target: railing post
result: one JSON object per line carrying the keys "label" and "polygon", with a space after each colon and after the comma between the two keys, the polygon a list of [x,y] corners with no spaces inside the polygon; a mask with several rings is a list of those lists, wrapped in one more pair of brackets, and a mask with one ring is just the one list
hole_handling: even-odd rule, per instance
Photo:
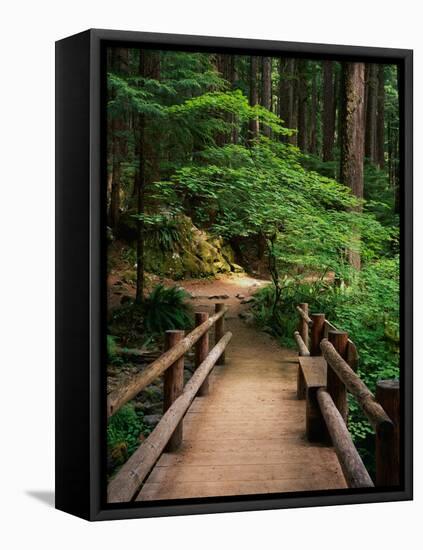
{"label": "railing post", "polygon": [[323,386],[309,386],[306,393],[306,435],[309,442],[321,442],[328,439],[328,434],[324,418],[323,418],[317,398],[317,392]]}
{"label": "railing post", "polygon": [[311,330],[311,339],[310,356],[321,356],[320,343],[324,337],[325,327],[325,314],[319,313],[316,313],[309,315],[313,322]]}
{"label": "railing post", "polygon": [[[307,323],[300,315],[298,329],[299,334],[300,333],[301,337],[305,344],[308,349],[309,347],[308,325]],[[308,316],[308,312],[309,308],[308,303],[300,303],[299,306]]]}
{"label": "railing post", "polygon": [[376,484],[378,487],[385,486],[398,486],[400,482],[400,428],[399,424],[400,418],[400,386],[398,380],[379,380],[376,386],[376,399],[383,408],[393,423],[393,428],[391,432],[383,433],[377,429],[376,434]]}
{"label": "railing post", "polygon": [[[208,354],[209,350],[209,332],[207,331],[197,342],[195,346],[195,367],[197,368],[206,358]],[[198,326],[208,320],[209,316],[208,312],[195,312],[195,325]],[[204,381],[199,390],[197,394],[199,396],[203,396],[208,395],[209,391],[209,381],[207,377]]]}
{"label": "railing post", "polygon": [[[348,420],[348,410],[347,391],[345,385],[328,363],[327,368],[327,391],[331,396],[333,401],[338,409],[346,424]],[[344,359],[346,359],[346,355],[348,342],[348,332],[330,330],[328,333],[328,339],[340,356]]]}
{"label": "railing post", "polygon": [[[215,345],[223,336],[225,331],[224,322],[224,314],[215,322]],[[218,313],[226,306],[222,303],[215,303],[215,312]],[[216,364],[219,365],[223,365],[225,362],[225,355],[223,352]]]}
{"label": "railing post", "polygon": [[[184,355],[172,364],[164,373],[163,402],[163,412],[165,412],[182,393],[184,385]],[[170,439],[165,449],[166,452],[176,451],[182,443],[183,429],[183,423],[181,420]],[[165,334],[165,347],[166,351],[173,347],[184,338],[184,330],[168,330]]]}

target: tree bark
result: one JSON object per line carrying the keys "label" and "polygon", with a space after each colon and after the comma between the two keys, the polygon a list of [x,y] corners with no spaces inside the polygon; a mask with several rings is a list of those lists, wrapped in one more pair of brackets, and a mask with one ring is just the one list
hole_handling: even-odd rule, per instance
{"label": "tree bark", "polygon": [[[279,115],[286,128],[294,128],[293,120],[294,104],[294,86],[295,64],[295,59],[280,59],[279,64]],[[289,141],[289,138],[283,137],[283,141]]]}
{"label": "tree bark", "polygon": [[307,61],[301,59],[298,63],[298,118],[297,122],[298,132],[298,136],[297,143],[299,148],[304,152],[308,151],[307,136],[307,83],[306,79]]}
{"label": "tree bark", "polygon": [[[232,89],[237,78],[235,56],[226,54],[217,54],[215,57],[215,63],[216,69],[221,75],[225,81],[229,84],[231,89]],[[219,146],[224,146],[227,142],[237,143],[238,139],[238,130],[236,126],[236,115],[227,113],[223,113],[222,118],[227,122],[234,126],[233,127],[230,137],[225,133],[219,133],[216,137],[216,144]]]}
{"label": "tree bark", "polygon": [[[159,141],[156,129],[152,129],[149,124],[149,117],[144,114],[139,114],[139,121],[138,155],[139,161],[137,189],[137,267],[136,290],[136,303],[142,303],[144,296],[144,270],[145,226],[142,217],[145,213],[146,186],[153,181],[157,181],[160,177],[159,168],[159,159],[158,155],[159,147]],[[160,80],[160,53],[147,50],[140,50],[139,73],[142,77]]]}
{"label": "tree bark", "polygon": [[[356,197],[360,199],[363,197],[363,172],[364,150],[364,95],[365,89],[364,84],[365,72],[365,67],[363,63],[346,62],[343,66],[343,113],[342,136],[341,159],[340,176],[341,182],[348,186]],[[349,257],[350,264],[357,269],[360,269],[360,255],[358,251],[354,250],[349,250]],[[362,210],[360,205],[357,210]]]}
{"label": "tree bark", "polygon": [[[262,106],[271,112],[272,108],[272,83],[271,79],[272,67],[272,58],[268,57],[263,57],[262,60]],[[271,129],[267,125],[263,125],[262,131],[265,136],[270,137],[271,133]]]}
{"label": "tree bark", "polygon": [[[250,61],[250,92],[249,103],[253,107],[259,103],[258,92],[258,60],[259,58],[255,56],[251,56]],[[258,138],[259,132],[259,122],[257,118],[249,120],[249,136],[250,140],[254,140]]]}
{"label": "tree bark", "polygon": [[[125,145],[125,140],[123,133],[126,127],[125,115],[123,113],[118,115],[114,115],[111,121],[112,146],[111,151],[112,161],[111,184],[111,194],[109,210],[108,223],[112,229],[116,229],[119,221],[121,185],[121,166]],[[111,67],[114,72],[120,75],[126,74],[128,70],[128,54],[129,50],[126,48],[113,48],[111,56]]]}
{"label": "tree bark", "polygon": [[335,84],[334,80],[333,61],[326,61],[323,62],[323,141],[323,161],[327,162],[333,160],[333,154],[335,130],[335,117],[336,113],[335,90],[334,88]]}
{"label": "tree bark", "polygon": [[371,162],[375,162],[376,158],[376,132],[377,110],[377,93],[378,85],[377,74],[378,66],[374,63],[369,63],[366,67],[366,85],[367,89],[366,114],[365,150],[365,155]]}
{"label": "tree bark", "polygon": [[385,164],[385,66],[381,64],[378,69],[378,85],[377,108],[377,118],[376,141],[376,161],[380,169],[383,169]]}
{"label": "tree bark", "polygon": [[316,65],[314,63],[312,66],[312,79],[311,100],[310,105],[309,128],[309,152],[314,155],[318,154],[317,153],[317,104],[318,100],[317,83]]}

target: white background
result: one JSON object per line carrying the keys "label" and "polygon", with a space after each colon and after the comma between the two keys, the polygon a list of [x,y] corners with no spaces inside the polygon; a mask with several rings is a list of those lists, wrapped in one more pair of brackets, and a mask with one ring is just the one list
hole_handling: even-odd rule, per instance
{"label": "white background", "polygon": [[[117,550],[123,548],[304,548],[339,548],[343,550],[382,546],[386,549],[417,548],[422,538],[422,438],[418,436],[423,422],[421,398],[416,400],[415,502],[140,520],[91,524],[54,510],[46,501],[52,501],[54,453],[54,278],[54,41],[91,27],[132,30],[407,48],[415,49],[415,152],[415,197],[417,206],[422,204],[421,166],[422,62],[422,20],[417,1],[365,0],[250,1],[126,0],[18,1],[1,3],[0,134],[2,159],[0,167],[1,278],[0,329],[1,346],[0,413],[0,543],[3,548],[96,548]],[[416,311],[422,303],[419,284],[422,232],[421,216],[416,216]],[[415,363],[415,388],[422,388],[421,364],[417,355]],[[416,319],[417,351],[420,347],[421,322]]]}

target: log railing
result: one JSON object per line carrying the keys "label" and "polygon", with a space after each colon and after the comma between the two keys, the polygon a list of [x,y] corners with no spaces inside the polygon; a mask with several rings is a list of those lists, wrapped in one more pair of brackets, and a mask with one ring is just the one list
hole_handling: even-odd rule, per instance
{"label": "log railing", "polygon": [[355,447],[348,429],[348,408],[347,391],[353,396],[375,431],[376,437],[376,487],[386,487],[399,485],[399,436],[399,380],[380,380],[376,386],[376,396],[374,396],[357,374],[359,356],[356,347],[345,331],[340,331],[320,313],[309,314],[308,305],[304,303],[297,306],[299,317],[299,328],[293,335],[298,347],[300,357],[313,357],[322,356],[323,363],[317,366],[324,368],[322,364],[327,363],[326,385],[308,386],[299,366],[297,395],[306,395],[306,423],[308,439],[314,441],[324,441],[330,437],[349,487],[372,487],[373,483]]}
{"label": "log railing", "polygon": [[[108,400],[108,416],[112,415],[158,377],[164,373],[163,403],[164,414],[153,431],[127,461],[108,485],[108,503],[128,502],[136,498],[141,486],[161,455],[163,451],[176,451],[182,442],[183,418],[195,397],[208,394],[208,376],[216,364],[224,364],[224,351],[232,336],[230,332],[224,331],[224,318],[227,308],[221,303],[215,305],[215,314],[209,318],[208,313],[200,312],[195,313],[196,328],[184,338],[184,331],[166,331],[166,352],[125,385],[111,393]],[[184,354],[195,345],[195,371],[184,387]],[[215,345],[209,352],[209,329],[215,325]]]}

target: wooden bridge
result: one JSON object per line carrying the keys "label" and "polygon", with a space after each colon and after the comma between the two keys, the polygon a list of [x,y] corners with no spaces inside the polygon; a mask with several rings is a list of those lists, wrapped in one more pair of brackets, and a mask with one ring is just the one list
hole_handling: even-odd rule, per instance
{"label": "wooden bridge", "polygon": [[[322,314],[309,315],[307,304],[298,305],[299,329],[294,335],[300,354],[282,348],[269,336],[243,324],[242,338],[238,329],[242,321],[236,318],[229,322],[234,334],[225,331],[226,306],[218,303],[212,316],[205,312],[196,312],[196,328],[186,337],[182,331],[167,331],[166,336],[167,351],[125,385],[108,396],[108,416],[112,415],[158,377],[164,374],[164,415],[154,430],[108,484],[108,502],[118,502],[291,492],[369,487],[374,483],[363,464],[348,431],[348,411],[347,390],[355,398],[375,429],[376,442],[377,486],[399,485],[399,387],[397,381],[383,381],[378,384],[376,399],[356,374],[358,355],[354,344],[345,332],[338,331]],[[184,355],[194,346],[196,371],[184,387]],[[214,346],[209,350],[209,332],[214,327]]]}

